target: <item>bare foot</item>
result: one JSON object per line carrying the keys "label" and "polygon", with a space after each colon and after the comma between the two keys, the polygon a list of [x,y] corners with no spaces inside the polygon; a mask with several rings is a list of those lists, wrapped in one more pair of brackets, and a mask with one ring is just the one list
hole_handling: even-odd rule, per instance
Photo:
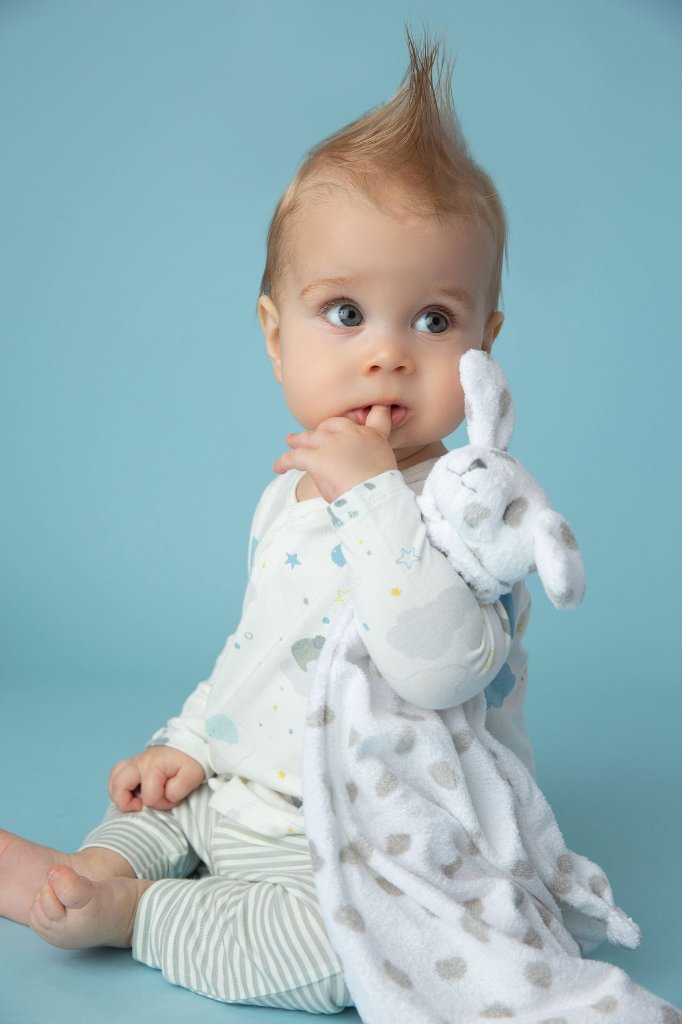
{"label": "bare foot", "polygon": [[50,870],[46,881],[33,900],[28,921],[30,928],[51,945],[66,949],[77,949],[95,946],[130,947],[135,914],[140,896],[152,882],[133,878],[116,878],[98,882],[80,875],[67,865],[58,865]]}
{"label": "bare foot", "polygon": [[43,885],[50,869],[58,864],[64,864],[86,873],[88,877],[100,880],[118,875],[135,876],[134,871],[123,857],[105,849],[91,848],[72,855],[29,841],[4,830],[0,830],[0,915],[22,924],[28,924],[30,908],[35,894]]}

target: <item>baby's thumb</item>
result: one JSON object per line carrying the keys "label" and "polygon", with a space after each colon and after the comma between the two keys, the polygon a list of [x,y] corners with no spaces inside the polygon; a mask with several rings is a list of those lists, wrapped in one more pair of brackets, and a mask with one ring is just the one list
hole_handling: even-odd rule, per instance
{"label": "baby's thumb", "polygon": [[167,801],[174,804],[180,802],[195,788],[193,780],[189,776],[182,768],[177,773],[177,774],[167,780],[165,788],[165,796]]}
{"label": "baby's thumb", "polygon": [[391,432],[392,421],[391,420],[391,411],[390,407],[383,405],[375,405],[371,407],[366,419],[365,424],[378,432],[387,440]]}

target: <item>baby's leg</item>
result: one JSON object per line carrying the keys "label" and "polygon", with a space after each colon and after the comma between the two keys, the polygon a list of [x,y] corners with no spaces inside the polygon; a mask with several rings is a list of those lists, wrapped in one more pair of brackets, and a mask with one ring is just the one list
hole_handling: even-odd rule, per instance
{"label": "baby's leg", "polygon": [[273,838],[258,835],[215,814],[211,839],[212,875],[195,880],[160,880],[144,892],[139,902],[132,939],[133,958],[161,970],[169,981],[220,1001],[304,1010],[315,1013],[334,1013],[353,1003],[338,959],[328,939],[317,900],[308,845],[302,834]]}
{"label": "baby's leg", "polygon": [[135,872],[125,858],[112,850],[91,848],[78,853],[65,853],[24,839],[4,830],[0,830],[0,915],[23,924],[27,924],[33,899],[44,883],[50,869],[59,864],[66,865],[93,880],[101,881],[119,876],[135,877]]}

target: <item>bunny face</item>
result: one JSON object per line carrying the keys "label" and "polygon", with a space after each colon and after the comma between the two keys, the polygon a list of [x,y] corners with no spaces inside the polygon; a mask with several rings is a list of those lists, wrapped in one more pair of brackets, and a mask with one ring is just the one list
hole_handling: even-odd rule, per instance
{"label": "bunny face", "polygon": [[534,522],[538,511],[548,505],[544,492],[522,466],[506,452],[498,449],[470,445],[450,452],[434,466],[428,482],[428,491],[444,520],[459,536],[482,566],[500,584],[500,593],[510,588],[513,583],[535,569],[534,538]]}
{"label": "bunny face", "polygon": [[463,356],[459,367],[467,405],[467,427],[472,444],[446,453],[433,467],[418,501],[432,542],[441,549],[483,602],[492,602],[531,572],[538,572],[549,598],[557,608],[575,607],[584,596],[584,573],[578,546],[567,523],[551,506],[546,493],[522,465],[505,450],[513,431],[514,407],[502,369],[489,355],[473,350]]}

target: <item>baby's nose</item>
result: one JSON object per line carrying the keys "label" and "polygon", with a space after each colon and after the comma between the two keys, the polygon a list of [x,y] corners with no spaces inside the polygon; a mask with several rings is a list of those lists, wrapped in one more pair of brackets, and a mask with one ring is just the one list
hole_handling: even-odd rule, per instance
{"label": "baby's nose", "polygon": [[410,373],[414,372],[415,362],[413,355],[407,342],[395,336],[387,335],[379,338],[371,346],[366,357],[366,367],[369,372],[375,373],[382,370],[387,372]]}

